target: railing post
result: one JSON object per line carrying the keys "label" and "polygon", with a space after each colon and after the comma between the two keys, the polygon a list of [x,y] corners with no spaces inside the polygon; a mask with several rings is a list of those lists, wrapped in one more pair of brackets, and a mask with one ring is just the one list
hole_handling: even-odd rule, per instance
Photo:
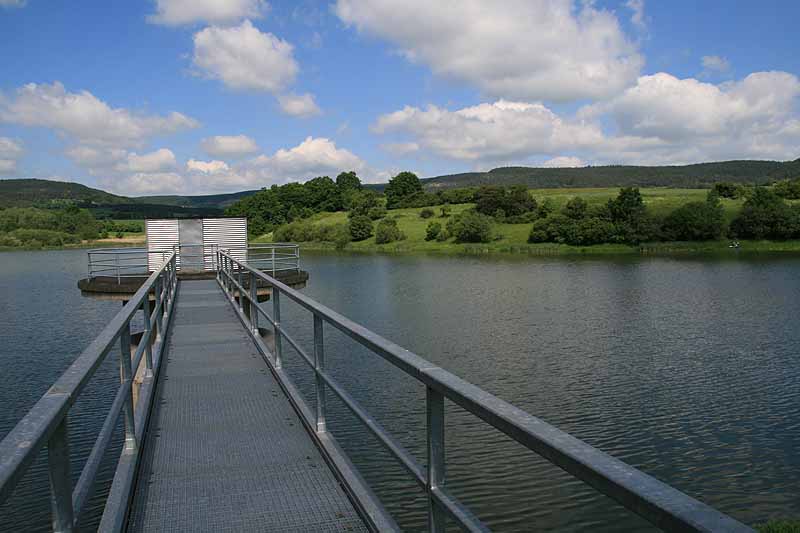
{"label": "railing post", "polygon": [[72,496],[69,449],[67,429],[67,417],[65,416],[58,425],[48,441],[48,460],[50,489],[51,493],[52,531],[59,533],[72,532],[74,527],[74,513],[72,503]]}
{"label": "railing post", "polygon": [[324,349],[323,322],[321,317],[315,313],[313,325],[314,337],[314,359],[315,371],[316,393],[316,431],[323,434],[326,430],[326,410],[325,385],[320,372],[324,371],[325,366],[324,361]]}
{"label": "railing post", "polygon": [[162,279],[163,275],[161,275],[156,279],[154,288],[155,300],[155,305],[159,310],[156,316],[156,331],[157,335],[155,339],[159,340],[163,339],[163,318],[165,311],[165,307],[163,289],[164,285]]}
{"label": "railing post", "polygon": [[436,502],[432,492],[445,484],[445,454],[444,431],[444,398],[442,394],[427,386],[426,390],[427,424],[427,455],[428,459],[427,478],[428,506],[428,531],[435,533],[444,532],[446,528],[445,513]]}
{"label": "railing post", "polygon": [[131,346],[130,321],[123,326],[119,336],[120,340],[120,371],[121,383],[127,390],[126,399],[123,406],[125,425],[125,451],[131,452],[135,450],[137,446],[135,432],[135,423],[134,419],[132,386],[133,384],[131,364]]}
{"label": "railing post", "polygon": [[279,370],[282,366],[282,335],[280,329],[280,291],[273,285],[271,289],[271,294],[270,296],[273,302],[274,337],[275,353],[275,365]]}
{"label": "railing post", "polygon": [[250,282],[249,293],[250,291],[250,323],[253,333],[258,336],[259,334],[259,320],[257,302],[257,277],[255,273],[251,271],[249,276]]}
{"label": "railing post", "polygon": [[117,279],[118,284],[122,283],[120,282],[120,276],[119,255],[115,253],[115,263],[116,267]]}
{"label": "railing post", "polygon": [[271,250],[272,262],[272,275],[274,278],[276,270],[275,265],[275,247],[273,246]]}
{"label": "railing post", "polygon": [[[144,377],[149,378],[153,376],[152,340],[153,341],[151,329],[152,329],[151,318],[151,308],[148,292],[145,296],[142,302],[143,322],[143,330],[142,340],[146,337],[145,352],[145,356],[146,368]],[[139,369],[132,369],[135,372]]]}
{"label": "railing post", "polygon": [[243,291],[244,293],[243,287],[244,289],[243,282],[243,269],[241,263],[238,266],[238,281],[239,289],[238,287],[239,299],[239,307],[240,311],[244,312],[244,296]]}

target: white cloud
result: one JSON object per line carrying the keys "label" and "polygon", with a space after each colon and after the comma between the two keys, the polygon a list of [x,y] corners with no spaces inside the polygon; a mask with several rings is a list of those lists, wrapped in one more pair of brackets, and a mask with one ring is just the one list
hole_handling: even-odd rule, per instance
{"label": "white cloud", "polygon": [[217,160],[205,161],[190,159],[186,165],[188,171],[193,172],[198,172],[206,174],[212,174],[227,171],[229,170],[229,166],[225,162]]}
{"label": "white cloud", "polygon": [[235,136],[217,136],[206,138],[201,141],[201,146],[204,152],[213,157],[226,158],[235,158],[255,153],[259,150],[255,141],[251,138],[245,135],[237,135]]}
{"label": "white cloud", "polygon": [[260,18],[263,12],[269,5],[262,0],[156,0],[156,13],[148,16],[148,21],[153,23],[174,26],[204,22],[212,24],[219,24],[232,23],[247,18]]}
{"label": "white cloud", "polygon": [[632,11],[631,22],[634,26],[640,30],[645,30],[647,26],[647,21],[645,15],[645,6],[644,0],[628,0],[624,5]]}
{"label": "white cloud", "polygon": [[113,108],[87,91],[68,93],[59,81],[51,85],[31,83],[19,88],[11,98],[0,94],[0,121],[24,125],[51,128],[65,135],[73,137],[82,144],[105,146],[135,146],[152,136],[169,134],[199,126],[198,122],[180,113],[173,112],[165,116],[138,114],[123,108]]}
{"label": "white cloud", "polygon": [[493,103],[487,103],[452,111],[433,106],[423,109],[408,107],[396,112],[381,116],[374,127],[377,132],[404,132],[412,135],[419,146],[432,151],[438,155],[455,159],[501,161],[523,158],[536,154],[557,154],[564,151],[590,146],[601,141],[604,135],[596,125],[565,120],[543,105],[500,100]]}
{"label": "white cloud", "polygon": [[309,92],[301,95],[288,94],[279,96],[278,99],[282,110],[287,114],[300,117],[307,117],[319,115],[321,111],[314,100],[314,97]]}
{"label": "white cloud", "polygon": [[302,143],[290,149],[280,149],[271,156],[263,155],[246,162],[241,170],[252,178],[254,184],[260,180],[270,183],[280,183],[298,180],[305,180],[321,175],[331,175],[346,170],[363,171],[366,167],[365,163],[353,153],[343,148],[337,148],[334,142],[326,138],[319,138],[307,137]]}
{"label": "white cloud", "polygon": [[22,8],[27,4],[27,0],[0,0],[0,7],[7,8]]}
{"label": "white cloud", "polygon": [[6,175],[16,172],[17,166],[17,160],[23,155],[23,149],[20,143],[8,137],[0,137],[0,175]]}
{"label": "white cloud", "polygon": [[577,168],[586,166],[586,163],[578,157],[568,156],[558,156],[545,161],[541,166],[545,168]]}
{"label": "white cloud", "polygon": [[594,8],[592,2],[586,1],[577,6],[570,0],[507,0],[501,5],[480,0],[463,0],[457,3],[420,0],[338,0],[334,10],[345,23],[394,43],[409,60],[430,66],[434,73],[471,83],[491,96],[514,99],[563,101],[606,98],[618,93],[636,79],[644,61],[636,48],[623,33],[615,15],[608,11]]}
{"label": "white cloud", "polygon": [[115,169],[120,172],[149,173],[154,173],[167,171],[177,168],[177,163],[174,153],[168,149],[163,148],[152,152],[140,155],[133,152],[128,153],[125,161],[117,165]]}
{"label": "white cloud", "polygon": [[186,182],[183,176],[177,173],[170,172],[168,173],[136,173],[120,180],[109,182],[113,190],[119,193],[137,195],[166,194],[187,192],[186,186]]}
{"label": "white cloud", "polygon": [[299,68],[294,58],[292,45],[269,33],[262,33],[247,20],[237,27],[207,27],[194,35],[194,50],[193,63],[209,77],[221,81],[230,88],[275,92],[280,92],[294,81]]}
{"label": "white cloud", "polygon": [[422,150],[453,159],[469,161],[477,168],[500,164],[524,164],[537,157],[549,156],[553,165],[567,162],[560,155],[569,152],[576,162],[650,164],[679,164],[728,159],[794,159],[800,156],[800,117],[797,112],[800,82],[796,76],[783,72],[758,72],[738,81],[716,85],[692,79],[679,79],[665,73],[640,77],[635,85],[609,101],[586,106],[573,116],[560,116],[544,105],[501,100],[452,111],[435,106],[424,108],[409,107],[379,117],[373,128],[378,133],[404,134]]}
{"label": "white cloud", "polygon": [[731,67],[730,63],[728,59],[723,57],[714,55],[708,56],[703,56],[701,60],[703,68],[706,71],[727,72]]}

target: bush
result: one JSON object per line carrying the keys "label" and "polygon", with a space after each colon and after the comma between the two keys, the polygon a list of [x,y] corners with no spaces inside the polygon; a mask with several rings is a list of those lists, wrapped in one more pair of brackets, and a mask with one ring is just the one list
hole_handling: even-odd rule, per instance
{"label": "bush", "polygon": [[337,224],[320,224],[313,227],[313,240],[323,242],[340,242],[345,234],[348,243],[350,239],[349,231],[346,223],[339,223]]}
{"label": "bush", "polygon": [[386,218],[378,222],[375,234],[375,239],[377,244],[384,244],[404,239],[405,235],[400,230],[395,219]]}
{"label": "bush", "polygon": [[666,218],[663,226],[665,237],[670,240],[713,240],[720,239],[725,233],[724,211],[717,195],[712,190],[709,194],[706,202],[690,202],[672,211]]}
{"label": "bush", "polygon": [[17,229],[6,234],[2,239],[2,246],[22,246],[35,248],[39,248],[45,246],[62,246],[66,244],[78,244],[82,240],[76,235],[58,231],[39,229]]}
{"label": "bush", "polygon": [[282,226],[276,229],[273,234],[274,241],[279,242],[306,242],[315,240],[315,228],[308,220],[298,220]]}
{"label": "bush", "polygon": [[437,222],[432,221],[428,223],[426,230],[426,235],[425,240],[430,241],[434,240],[438,237],[442,230],[441,224]]}
{"label": "bush", "polygon": [[420,217],[424,219],[430,218],[434,216],[434,211],[427,207],[423,208],[420,212]]}
{"label": "bush", "polygon": [[349,199],[350,210],[348,216],[352,217],[360,215],[369,216],[370,211],[375,208],[381,208],[379,196],[375,191],[369,189],[353,192]]}
{"label": "bush", "polygon": [[513,186],[508,188],[493,186],[483,186],[475,193],[476,211],[483,214],[497,217],[498,211],[502,211],[503,217],[508,216],[517,216],[537,209],[537,203],[530,195],[527,189],[523,186]]}
{"label": "bush", "polygon": [[440,216],[441,218],[445,218],[450,217],[451,213],[451,207],[448,205],[443,205],[440,210]]}
{"label": "bush", "polygon": [[447,223],[448,232],[455,236],[457,242],[491,242],[491,218],[475,211],[467,211],[459,216],[451,218]]}
{"label": "bush", "polygon": [[446,230],[441,230],[438,234],[436,238],[437,242],[444,242],[450,239],[452,237],[451,236],[450,232]]}
{"label": "bush", "polygon": [[588,209],[588,205],[586,201],[579,197],[574,197],[567,202],[562,211],[564,215],[571,219],[578,220],[585,218],[587,215]]}
{"label": "bush", "polygon": [[800,178],[796,178],[791,180],[784,180],[775,184],[774,190],[777,195],[785,199],[800,199]]}
{"label": "bush", "polygon": [[715,183],[712,189],[718,196],[722,198],[737,199],[743,197],[747,188],[740,184],[728,182],[718,182],[720,183]]}
{"label": "bush", "polygon": [[361,241],[370,238],[373,233],[373,222],[369,217],[362,215],[358,215],[351,218],[349,224],[349,232],[353,241]]}
{"label": "bush", "polygon": [[756,530],[760,533],[800,533],[800,520],[772,520],[764,524],[760,524],[756,526]]}
{"label": "bush", "polygon": [[369,209],[367,216],[372,220],[378,220],[384,218],[387,214],[387,208],[380,206],[378,207],[374,207]]}
{"label": "bush", "polygon": [[765,239],[774,239],[779,240],[800,237],[800,209],[790,206],[774,192],[761,186],[754,190],[753,194],[744,204],[741,211],[731,225],[731,233],[735,236],[742,238]]}

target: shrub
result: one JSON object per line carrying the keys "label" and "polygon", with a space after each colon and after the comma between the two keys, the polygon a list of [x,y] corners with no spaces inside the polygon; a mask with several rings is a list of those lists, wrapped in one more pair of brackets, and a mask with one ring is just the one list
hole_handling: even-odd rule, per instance
{"label": "shrub", "polygon": [[775,193],[779,196],[786,199],[800,199],[800,178],[796,178],[791,180],[787,179],[776,183],[774,189]]}
{"label": "shrub", "polygon": [[273,237],[276,242],[306,242],[315,240],[315,228],[308,220],[298,220],[282,226],[274,231]]}
{"label": "shrub", "polygon": [[578,197],[574,197],[567,202],[562,211],[563,214],[569,218],[576,220],[584,219],[587,215],[588,209],[588,203],[582,198]]}
{"label": "shrub", "polygon": [[395,219],[391,219],[387,218],[380,221],[377,225],[375,236],[376,244],[384,244],[404,239],[405,235],[400,230]]}
{"label": "shrub", "polygon": [[733,199],[744,197],[746,188],[740,184],[728,182],[718,182],[720,183],[715,183],[712,189],[719,197]]}
{"label": "shrub", "polygon": [[709,194],[706,202],[690,202],[672,211],[666,218],[663,226],[665,235],[670,240],[715,240],[721,238],[725,231],[724,211],[717,195],[712,190]]}
{"label": "shrub", "polygon": [[[17,229],[7,234],[4,240],[8,244],[3,244],[9,246],[13,245],[37,248],[45,246],[62,246],[66,244],[79,244],[81,239],[76,235],[58,231],[39,229]],[[13,244],[15,242],[20,244]]]}
{"label": "shrub", "polygon": [[486,215],[495,216],[501,209],[504,216],[514,216],[523,214],[536,209],[537,205],[536,201],[531,197],[527,189],[523,186],[513,186],[508,188],[493,186],[483,186],[475,193],[476,211]]}
{"label": "shrub", "polygon": [[453,217],[448,223],[448,231],[454,235],[457,242],[487,242],[491,241],[491,218],[475,211],[468,211],[457,217]]}
{"label": "shrub", "polygon": [[451,207],[448,205],[443,205],[440,210],[440,217],[442,218],[446,218],[450,216],[451,214]]}
{"label": "shrub", "polygon": [[446,230],[441,230],[438,234],[436,238],[437,242],[444,242],[451,238],[451,236],[450,232]]}
{"label": "shrub", "polygon": [[372,220],[378,220],[384,218],[387,214],[387,210],[384,206],[375,207],[368,209],[367,216]]}
{"label": "shrub", "polygon": [[426,230],[426,235],[425,240],[430,241],[434,240],[438,237],[442,230],[441,224],[437,222],[432,221],[428,223]]}
{"label": "shrub", "polygon": [[538,214],[535,210],[524,214],[507,217],[505,219],[503,222],[507,224],[525,224],[535,222],[538,218]]}
{"label": "shrub", "polygon": [[422,186],[418,177],[414,174],[410,172],[401,172],[396,177],[391,178],[384,191],[387,199],[387,208],[391,209],[399,207],[401,203],[409,197],[422,192]]}
{"label": "shrub", "polygon": [[361,241],[370,238],[373,233],[373,222],[369,217],[362,215],[358,215],[351,218],[349,224],[349,232],[353,241]]}
{"label": "shrub", "polygon": [[420,217],[424,219],[430,218],[434,216],[434,211],[427,207],[423,208],[420,212]]}
{"label": "shrub", "polygon": [[759,239],[787,239],[800,236],[800,209],[791,207],[773,191],[759,186],[754,191],[753,195],[745,202],[740,213],[731,225],[731,231],[736,237]]}
{"label": "shrub", "polygon": [[349,198],[349,202],[350,210],[348,216],[352,217],[360,215],[364,215],[369,216],[370,211],[375,208],[381,208],[379,196],[375,191],[368,189],[353,192]]}
{"label": "shrub", "polygon": [[314,240],[324,242],[337,242],[341,239],[343,234],[347,236],[348,243],[350,238],[348,229],[346,223],[339,223],[337,224],[320,224],[314,227],[313,232]]}
{"label": "shrub", "polygon": [[756,526],[756,530],[760,533],[800,533],[800,520],[772,520],[764,524],[760,524]]}

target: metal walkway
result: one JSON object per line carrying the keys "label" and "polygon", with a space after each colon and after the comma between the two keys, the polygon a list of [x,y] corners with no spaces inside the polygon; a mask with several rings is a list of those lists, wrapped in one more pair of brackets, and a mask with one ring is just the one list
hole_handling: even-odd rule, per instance
{"label": "metal walkway", "polygon": [[181,282],[163,365],[128,523],[128,531],[366,531],[365,526],[306,430],[215,280]]}

